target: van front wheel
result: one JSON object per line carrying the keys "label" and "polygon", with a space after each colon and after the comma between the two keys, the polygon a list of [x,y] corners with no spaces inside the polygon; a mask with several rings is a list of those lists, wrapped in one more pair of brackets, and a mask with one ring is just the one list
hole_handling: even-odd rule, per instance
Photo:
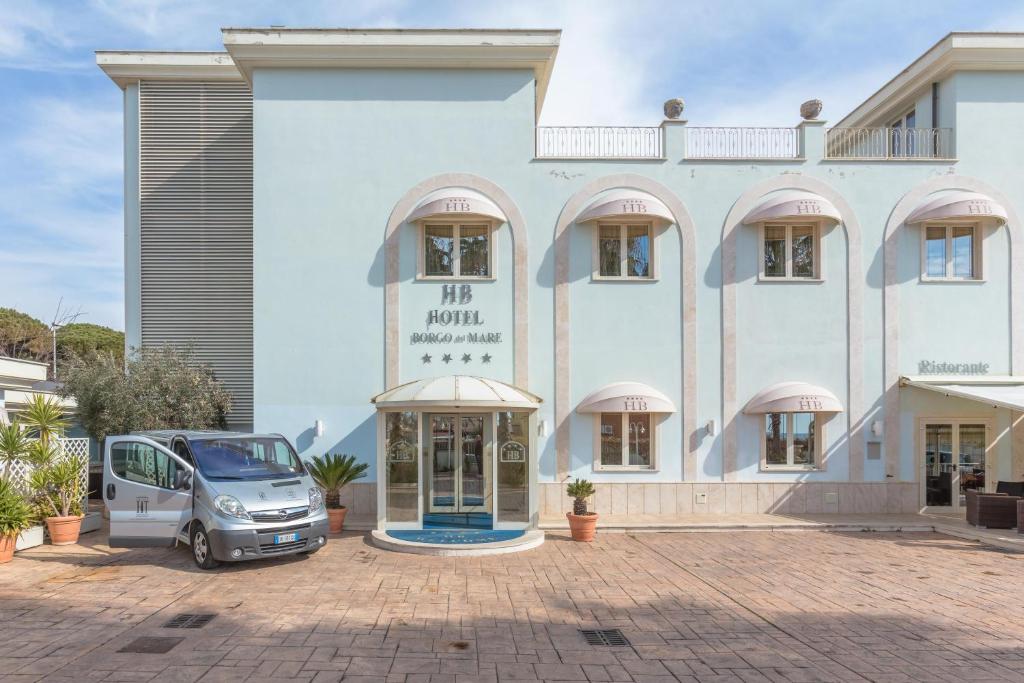
{"label": "van front wheel", "polygon": [[204,527],[199,522],[193,524],[191,539],[191,545],[193,558],[196,564],[200,569],[209,570],[216,568],[221,563],[213,557],[212,550],[208,534]]}

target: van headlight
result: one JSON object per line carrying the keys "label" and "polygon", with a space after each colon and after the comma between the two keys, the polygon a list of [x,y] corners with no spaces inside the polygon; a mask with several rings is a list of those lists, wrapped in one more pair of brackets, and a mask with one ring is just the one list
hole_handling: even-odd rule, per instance
{"label": "van headlight", "polygon": [[309,488],[309,513],[314,513],[323,508],[323,495],[321,490],[317,487]]}
{"label": "van headlight", "polygon": [[242,504],[237,498],[229,495],[219,495],[213,501],[216,508],[225,515],[232,517],[251,521],[251,517]]}

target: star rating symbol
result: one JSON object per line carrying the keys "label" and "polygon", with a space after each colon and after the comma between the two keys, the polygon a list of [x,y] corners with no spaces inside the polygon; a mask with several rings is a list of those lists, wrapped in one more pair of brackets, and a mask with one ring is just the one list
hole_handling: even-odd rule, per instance
{"label": "star rating symbol", "polygon": [[424,354],[422,357],[422,363],[427,364],[431,363],[432,358],[430,354]]}
{"label": "star rating symbol", "polygon": [[483,363],[490,363],[491,359],[492,358],[490,354],[484,354],[481,359]]}
{"label": "star rating symbol", "polygon": [[462,355],[462,360],[465,364],[471,361],[471,355],[467,353]]}
{"label": "star rating symbol", "polygon": [[452,356],[451,355],[446,353],[442,357],[442,361],[447,364],[447,363],[451,362],[452,358]]}

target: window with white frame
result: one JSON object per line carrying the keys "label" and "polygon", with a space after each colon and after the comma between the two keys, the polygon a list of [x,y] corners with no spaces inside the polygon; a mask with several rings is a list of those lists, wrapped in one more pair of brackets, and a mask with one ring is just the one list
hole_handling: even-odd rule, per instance
{"label": "window with white frame", "polygon": [[652,279],[654,275],[653,244],[653,229],[651,224],[599,224],[597,228],[595,259],[595,275],[600,278],[641,279]]}
{"label": "window with white frame", "polygon": [[796,468],[813,469],[820,466],[821,435],[818,426],[820,422],[816,413],[795,412],[793,413],[768,413],[764,415],[764,427],[762,435],[762,465],[764,469],[781,468]]}
{"label": "window with white frame", "polygon": [[488,224],[428,224],[423,225],[421,229],[421,245],[420,278],[480,278],[484,279],[493,277],[492,225]]}
{"label": "window with white frame", "polygon": [[815,224],[769,224],[762,226],[762,244],[761,277],[767,279],[818,279],[820,275],[820,233],[819,226]]}
{"label": "window with white frame", "polygon": [[651,413],[600,413],[598,424],[596,463],[596,469],[636,469],[640,470],[655,469],[655,423]]}
{"label": "window with white frame", "polygon": [[894,121],[891,126],[891,152],[892,156],[913,156],[915,145],[915,135],[912,131],[916,126],[916,110],[912,109]]}
{"label": "window with white frame", "polygon": [[981,278],[981,251],[979,246],[977,225],[925,225],[922,230],[922,275],[923,279],[966,280],[975,280]]}

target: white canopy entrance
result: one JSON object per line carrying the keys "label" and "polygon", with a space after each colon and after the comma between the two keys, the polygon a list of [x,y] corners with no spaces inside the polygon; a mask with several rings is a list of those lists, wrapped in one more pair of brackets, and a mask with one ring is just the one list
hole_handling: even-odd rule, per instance
{"label": "white canopy entrance", "polygon": [[378,434],[378,530],[453,528],[520,530],[536,525],[537,516],[537,411],[541,398],[518,387],[494,379],[463,375],[449,375],[416,380],[388,390],[371,399],[377,410]]}

